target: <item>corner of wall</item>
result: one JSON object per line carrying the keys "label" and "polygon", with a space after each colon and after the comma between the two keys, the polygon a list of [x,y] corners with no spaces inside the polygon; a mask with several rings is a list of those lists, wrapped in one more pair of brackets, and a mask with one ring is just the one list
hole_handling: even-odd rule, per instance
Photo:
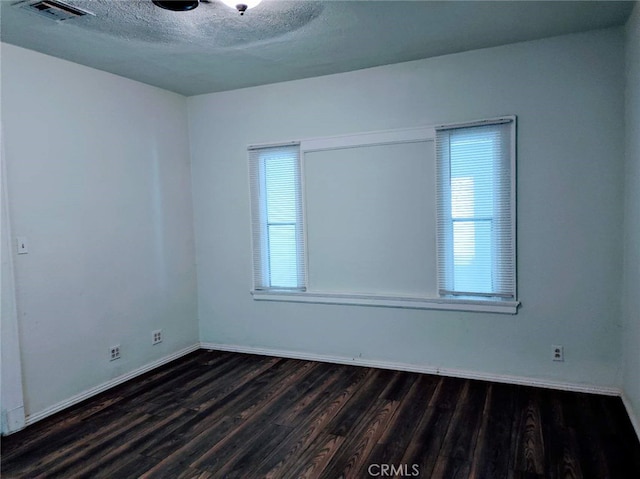
{"label": "corner of wall", "polygon": [[0,279],[1,299],[0,326],[0,401],[1,431],[3,435],[22,429],[25,425],[25,417],[22,381],[22,372],[19,347],[18,322],[17,314],[12,251],[11,244],[11,231],[8,204],[5,157],[1,119],[0,120],[0,208],[1,212],[0,235],[0,258],[1,262]]}
{"label": "corner of wall", "polygon": [[640,375],[640,301],[637,295],[637,286],[640,282],[640,68],[640,2],[636,2],[625,28],[625,52],[626,58],[625,81],[625,186],[624,229],[623,304],[623,335],[624,339],[622,359],[623,375],[622,385],[624,402],[636,431],[640,437]]}

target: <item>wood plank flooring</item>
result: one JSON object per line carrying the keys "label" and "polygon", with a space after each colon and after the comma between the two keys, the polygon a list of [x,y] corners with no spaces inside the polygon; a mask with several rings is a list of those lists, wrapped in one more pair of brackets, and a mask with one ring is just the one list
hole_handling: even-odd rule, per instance
{"label": "wood plank flooring", "polygon": [[619,398],[556,391],[419,374],[280,358],[200,350],[2,439],[1,473],[3,478],[154,478],[325,479],[385,477],[454,478],[640,478],[640,444]]}

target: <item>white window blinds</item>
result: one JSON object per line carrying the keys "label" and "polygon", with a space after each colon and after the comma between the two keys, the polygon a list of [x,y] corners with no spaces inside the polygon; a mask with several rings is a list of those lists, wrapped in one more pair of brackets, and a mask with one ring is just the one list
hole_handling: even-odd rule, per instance
{"label": "white window blinds", "polygon": [[305,290],[306,284],[300,167],[300,149],[298,144],[281,146],[249,148],[251,195],[254,282],[254,290]]}
{"label": "white window blinds", "polygon": [[436,133],[437,197],[437,234],[438,288],[441,296],[492,297],[506,299],[516,299],[515,244],[515,162],[514,151],[515,123],[513,119],[505,119],[492,123],[469,126],[439,128]]}

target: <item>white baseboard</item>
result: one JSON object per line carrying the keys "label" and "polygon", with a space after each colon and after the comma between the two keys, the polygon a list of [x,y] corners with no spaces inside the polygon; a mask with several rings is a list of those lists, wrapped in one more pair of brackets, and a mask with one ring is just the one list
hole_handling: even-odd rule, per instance
{"label": "white baseboard", "polygon": [[631,407],[630,402],[620,390],[616,388],[546,380],[535,378],[506,375],[501,375],[449,368],[440,368],[423,365],[338,356],[317,354],[306,352],[252,347],[248,346],[201,342],[154,361],[132,371],[94,387],[25,418],[25,427],[118,385],[201,348],[204,349],[253,354],[340,364],[422,373],[461,378],[537,387],[576,392],[580,392],[621,397],[633,426],[640,439],[640,422]]}
{"label": "white baseboard", "polygon": [[179,358],[189,353],[201,349],[198,343],[161,358],[125,374],[96,386],[71,397],[34,414],[28,415],[25,420],[25,425],[27,426],[32,424],[89,398],[136,377],[174,360]]}
{"label": "white baseboard", "polygon": [[638,416],[636,416],[635,412],[632,407],[631,403],[627,396],[623,392],[621,395],[622,400],[632,425],[634,428],[639,440],[640,440],[640,422]]}
{"label": "white baseboard", "polygon": [[448,368],[441,368],[424,365],[419,365],[407,363],[403,363],[326,355],[295,351],[251,347],[247,346],[201,342],[200,348],[224,351],[263,355],[314,361],[334,363],[421,373],[460,378],[480,380],[518,385],[530,386],[574,392],[580,392],[613,396],[622,396],[621,390],[613,387],[605,387],[576,383],[569,383],[557,381],[551,381],[537,378],[503,375],[473,371]]}

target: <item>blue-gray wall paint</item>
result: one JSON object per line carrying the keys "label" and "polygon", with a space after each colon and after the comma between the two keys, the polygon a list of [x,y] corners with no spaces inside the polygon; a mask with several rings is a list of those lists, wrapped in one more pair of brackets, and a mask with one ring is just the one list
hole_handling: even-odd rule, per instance
{"label": "blue-gray wall paint", "polygon": [[[621,318],[624,140],[624,30],[611,29],[511,45],[342,74],[188,98],[189,109],[201,341],[336,356],[405,363],[615,388],[621,384]],[[518,115],[518,258],[520,310],[517,316],[350,306],[257,302],[251,298],[251,255],[248,176],[246,147],[251,144],[489,118],[507,114]],[[551,344],[565,345],[565,362],[551,362]]]}

